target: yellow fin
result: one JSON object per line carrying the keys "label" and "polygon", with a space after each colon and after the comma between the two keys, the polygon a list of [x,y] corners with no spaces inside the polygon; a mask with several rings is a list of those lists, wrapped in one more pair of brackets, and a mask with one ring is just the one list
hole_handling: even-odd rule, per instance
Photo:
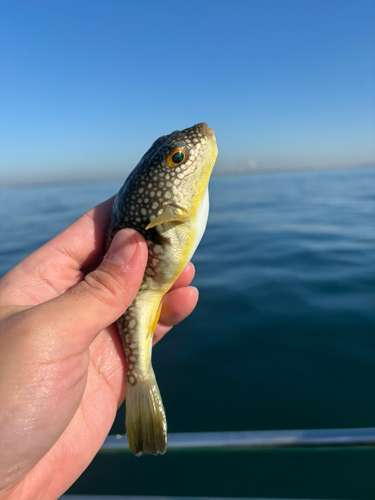
{"label": "yellow fin", "polygon": [[142,380],[137,380],[135,384],[127,383],[126,392],[126,430],[128,443],[131,450],[135,455],[140,455],[148,453],[157,454],[161,454],[165,453],[167,445],[167,426],[165,413],[162,400],[152,367],[150,365],[150,371],[147,378]]}
{"label": "yellow fin", "polygon": [[161,299],[156,312],[156,313],[150,327],[147,338],[150,338],[154,332],[158,321],[159,320],[162,306],[162,301]]}
{"label": "yellow fin", "polygon": [[169,222],[184,222],[189,219],[189,215],[187,211],[181,207],[174,206],[168,205],[160,215],[155,218],[147,225],[145,229],[147,230],[161,224]]}

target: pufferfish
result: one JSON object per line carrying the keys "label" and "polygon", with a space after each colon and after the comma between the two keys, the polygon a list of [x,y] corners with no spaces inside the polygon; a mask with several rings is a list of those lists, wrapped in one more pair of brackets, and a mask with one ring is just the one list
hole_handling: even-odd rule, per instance
{"label": "pufferfish", "polygon": [[107,244],[107,248],[117,231],[123,228],[133,228],[142,234],[148,246],[148,261],[140,288],[133,302],[117,322],[126,357],[126,415],[125,424],[129,447],[134,454],[139,455],[146,453],[163,454],[167,446],[167,425],[164,407],[151,362],[152,337],[160,315],[162,299],[191,259],[205,231],[209,209],[208,183],[217,155],[217,148],[214,132],[203,122],[192,127],[163,136],[156,140],[131,173],[118,193],[113,206]]}

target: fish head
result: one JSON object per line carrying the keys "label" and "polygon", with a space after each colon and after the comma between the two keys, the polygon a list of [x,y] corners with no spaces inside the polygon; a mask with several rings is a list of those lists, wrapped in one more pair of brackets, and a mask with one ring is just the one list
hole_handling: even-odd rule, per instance
{"label": "fish head", "polygon": [[149,197],[151,205],[157,208],[155,215],[165,206],[169,204],[176,204],[185,208],[190,212],[196,211],[205,193],[217,155],[217,146],[214,132],[204,123],[200,123],[180,131],[175,131],[156,140],[145,154],[128,179],[128,185],[136,183],[138,189],[143,179],[144,191],[155,195]]}

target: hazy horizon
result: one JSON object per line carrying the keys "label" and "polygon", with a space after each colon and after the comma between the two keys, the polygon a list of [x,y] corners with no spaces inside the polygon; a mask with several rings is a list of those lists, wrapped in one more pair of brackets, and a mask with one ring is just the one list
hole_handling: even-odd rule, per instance
{"label": "hazy horizon", "polygon": [[[132,169],[123,172],[123,176],[119,174],[115,175],[106,175],[102,177],[96,176],[95,178],[74,176],[70,178],[66,177],[59,179],[35,179],[24,182],[20,179],[13,181],[0,182],[0,190],[17,190],[56,187],[94,185],[99,184],[103,185],[110,184],[121,184],[126,180]],[[266,168],[262,169],[246,168],[231,168],[223,169],[215,167],[212,174],[212,178],[221,177],[250,176],[259,175],[284,174],[302,172],[332,171],[343,170],[353,170],[367,168],[375,168],[375,163],[370,164],[364,164],[340,166],[309,166],[289,168],[284,167],[278,168]]]}

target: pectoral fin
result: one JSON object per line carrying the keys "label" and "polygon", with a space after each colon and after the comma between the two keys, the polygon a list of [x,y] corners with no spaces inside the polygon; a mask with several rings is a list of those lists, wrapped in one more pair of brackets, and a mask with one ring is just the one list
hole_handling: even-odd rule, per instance
{"label": "pectoral fin", "polygon": [[171,206],[173,205],[168,205],[160,215],[155,218],[147,225],[145,229],[147,230],[156,226],[162,224],[170,222],[184,222],[189,219],[189,215],[187,211],[181,207]]}

